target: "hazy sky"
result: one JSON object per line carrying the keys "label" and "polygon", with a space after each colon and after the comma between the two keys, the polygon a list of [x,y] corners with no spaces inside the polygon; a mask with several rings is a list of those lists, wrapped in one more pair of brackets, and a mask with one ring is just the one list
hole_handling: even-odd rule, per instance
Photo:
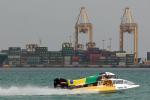
{"label": "hazy sky", "polygon": [[69,36],[72,35],[73,37],[74,30],[74,26],[81,6],[85,6],[87,8],[90,19],[90,21],[93,25],[94,36],[94,40],[98,47],[102,48],[102,40],[105,39],[105,49],[109,44],[109,38],[112,38],[112,50],[119,50],[119,27],[124,10],[125,7],[130,7],[132,10],[134,19],[138,23],[139,27],[139,56],[141,57],[146,56],[146,52],[150,50],[150,44],[149,46],[150,39],[150,35],[149,31],[150,27],[149,23],[150,13],[149,14],[150,6],[150,0],[0,0],[0,49],[6,49],[10,46],[19,46],[25,49],[25,44],[30,43],[38,43],[41,37],[43,46],[48,46],[50,50],[61,50],[61,43],[65,41],[69,41]]}

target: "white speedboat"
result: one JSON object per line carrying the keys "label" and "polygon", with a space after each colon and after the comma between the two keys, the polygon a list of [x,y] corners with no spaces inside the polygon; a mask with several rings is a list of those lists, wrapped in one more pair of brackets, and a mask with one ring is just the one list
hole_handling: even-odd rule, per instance
{"label": "white speedboat", "polygon": [[79,92],[79,91],[96,92],[113,92],[129,89],[138,87],[140,86],[130,81],[122,79],[117,78],[117,77],[114,73],[108,72],[103,72],[105,73],[101,73],[97,75],[91,76],[84,78],[73,80],[59,79],[58,78],[54,80],[54,87],[57,88],[57,87],[65,89],[71,89]]}
{"label": "white speedboat", "polygon": [[116,90],[120,90],[134,88],[141,86],[139,85],[138,85],[130,81],[122,79],[116,79],[110,78],[112,79],[108,79],[111,80],[116,89]]}
{"label": "white speedboat", "polygon": [[[105,72],[105,73],[101,75],[104,76],[104,81],[106,76],[106,79],[112,81],[112,83],[116,88],[118,90],[127,89],[139,87],[141,85],[138,85],[130,81],[123,79],[116,78],[118,77],[113,73],[109,72]],[[103,80],[102,78],[101,82]]]}

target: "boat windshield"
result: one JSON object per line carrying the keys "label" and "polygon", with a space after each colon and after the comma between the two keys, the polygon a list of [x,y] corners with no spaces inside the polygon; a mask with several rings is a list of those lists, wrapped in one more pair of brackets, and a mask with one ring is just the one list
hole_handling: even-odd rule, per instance
{"label": "boat windshield", "polygon": [[113,84],[124,84],[133,85],[134,83],[130,81],[120,79],[118,80],[113,80]]}
{"label": "boat windshield", "polygon": [[113,84],[123,84],[123,80],[113,80]]}
{"label": "boat windshield", "polygon": [[115,75],[111,75],[110,78],[117,78],[117,76]]}
{"label": "boat windshield", "polygon": [[130,81],[124,80],[124,84],[125,84],[131,85],[136,84]]}
{"label": "boat windshield", "polygon": [[118,77],[114,74],[110,72],[104,72],[106,73],[101,73],[99,74],[108,79],[112,78],[116,78]]}

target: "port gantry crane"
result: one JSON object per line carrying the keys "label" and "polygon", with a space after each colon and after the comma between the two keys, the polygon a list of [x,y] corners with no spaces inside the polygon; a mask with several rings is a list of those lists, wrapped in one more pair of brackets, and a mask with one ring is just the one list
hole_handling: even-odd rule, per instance
{"label": "port gantry crane", "polygon": [[121,21],[120,28],[120,51],[123,51],[124,44],[123,40],[124,42],[124,33],[128,32],[129,34],[133,34],[134,36],[134,64],[137,64],[138,62],[138,27],[137,23],[135,23],[132,16],[131,9],[128,7],[126,7]]}
{"label": "port gantry crane", "polygon": [[88,43],[86,45],[87,48],[91,48],[95,47],[95,43],[93,41],[93,36],[92,23],[89,22],[89,20],[86,9],[84,8],[86,7],[81,7],[80,12],[78,16],[77,21],[75,25],[75,50],[82,49],[83,49],[83,44],[79,44],[78,41],[79,43],[79,34],[84,33],[82,34],[87,34],[88,36]]}

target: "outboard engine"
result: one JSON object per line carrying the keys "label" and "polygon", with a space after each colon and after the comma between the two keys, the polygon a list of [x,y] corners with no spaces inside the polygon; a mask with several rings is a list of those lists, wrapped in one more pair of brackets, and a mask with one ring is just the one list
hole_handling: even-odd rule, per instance
{"label": "outboard engine", "polygon": [[54,88],[68,88],[68,84],[66,79],[60,78],[55,78],[54,81]]}

